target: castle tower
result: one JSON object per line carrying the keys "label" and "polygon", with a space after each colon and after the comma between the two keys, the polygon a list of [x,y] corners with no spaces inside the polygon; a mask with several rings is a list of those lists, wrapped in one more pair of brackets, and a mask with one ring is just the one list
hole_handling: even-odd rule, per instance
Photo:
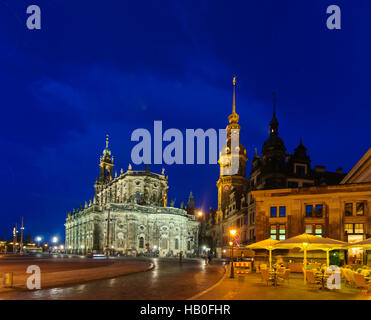
{"label": "castle tower", "polygon": [[262,150],[262,172],[265,176],[265,183],[264,187],[270,188],[281,187],[285,186],[285,174],[286,148],[282,139],[279,135],[278,130],[279,123],[276,116],[276,96],[273,92],[273,116],[270,122],[270,134],[269,138],[265,141]]}
{"label": "castle tower", "polygon": [[[248,182],[245,176],[246,174],[246,165],[247,159],[245,147],[239,142],[239,146],[236,147],[236,150],[231,150],[232,146],[232,138],[233,134],[240,134],[239,116],[236,112],[235,93],[236,79],[234,76],[233,81],[233,95],[232,112],[228,118],[229,123],[226,128],[227,134],[227,140],[219,158],[218,162],[220,166],[220,176],[217,182],[218,194],[218,215],[223,216],[230,200],[230,196],[233,191],[238,208],[240,206],[240,200],[243,193],[247,190]],[[238,170],[236,174],[234,174],[229,170],[233,157],[237,157],[236,161],[238,161]]]}

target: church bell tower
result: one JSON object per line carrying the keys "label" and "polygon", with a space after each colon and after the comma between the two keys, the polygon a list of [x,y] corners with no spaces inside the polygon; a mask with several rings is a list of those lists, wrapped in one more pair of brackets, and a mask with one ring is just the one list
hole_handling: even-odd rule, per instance
{"label": "church bell tower", "polygon": [[106,183],[112,180],[113,176],[113,168],[114,166],[113,161],[113,157],[111,157],[111,152],[108,146],[109,146],[109,137],[107,133],[106,140],[106,147],[103,151],[103,156],[101,156],[100,161],[99,168],[100,166],[100,174],[99,181],[105,183]]}

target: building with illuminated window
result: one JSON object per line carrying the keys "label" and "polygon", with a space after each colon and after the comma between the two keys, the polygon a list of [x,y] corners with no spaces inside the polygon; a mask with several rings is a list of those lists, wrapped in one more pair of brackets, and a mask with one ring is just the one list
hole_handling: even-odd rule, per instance
{"label": "building with illuminated window", "polygon": [[292,188],[261,190],[252,191],[253,196],[256,208],[256,240],[258,241],[270,238],[281,240],[301,234],[306,233],[322,236],[349,242],[357,242],[371,236],[371,183],[352,184],[341,184],[333,186],[320,186],[297,188]]}
{"label": "building with illuminated window", "polygon": [[[288,153],[283,140],[279,135],[279,123],[276,113],[276,103],[275,94],[273,98],[273,115],[269,125],[269,136],[263,145],[261,155],[255,149],[255,154],[251,163],[251,170],[247,178],[246,173],[246,167],[247,161],[246,150],[240,141],[238,153],[239,171],[234,175],[225,174],[225,158],[231,155],[230,144],[232,129],[240,131],[239,117],[236,111],[235,81],[234,79],[232,113],[228,118],[226,152],[219,158],[220,175],[217,182],[218,196],[218,207],[209,219],[208,228],[208,235],[212,240],[210,244],[213,251],[220,257],[223,248],[227,248],[231,239],[235,245],[244,245],[271,237],[283,240],[289,236],[298,234],[307,231],[314,234],[333,235],[330,231],[331,227],[340,228],[340,221],[338,226],[334,224],[336,220],[331,220],[328,216],[330,204],[324,200],[328,195],[325,190],[337,190],[337,192],[348,192],[351,188],[342,186],[338,186],[347,175],[340,168],[335,172],[326,171],[326,167],[318,165],[312,167],[311,160],[301,138],[293,153]],[[283,200],[288,188],[295,190],[300,194],[307,194],[306,198],[294,201],[289,204],[285,202],[292,194],[287,195],[287,199]],[[299,215],[292,214],[293,206],[295,211],[305,216],[305,222],[296,220]],[[229,232],[232,228],[237,230],[238,239],[232,239]],[[357,204],[356,196],[352,201],[354,201],[354,210],[361,209],[362,204]],[[354,224],[352,235],[360,230],[355,227],[356,222],[348,222]],[[342,230],[337,230],[337,238],[342,238],[340,235],[345,225],[341,225]],[[365,170],[371,175],[361,164],[356,174]],[[313,190],[322,190],[322,197],[316,194]],[[368,197],[362,200],[365,206]],[[367,192],[367,187],[365,186],[362,192]],[[350,218],[344,221],[353,221]]]}
{"label": "building with illuminated window", "polygon": [[65,247],[67,252],[81,254],[92,252],[100,253],[105,252],[117,252],[123,254],[138,254],[155,253],[161,256],[177,256],[182,251],[185,256],[191,256],[197,253],[199,225],[195,215],[190,214],[193,206],[193,198],[191,194],[188,208],[175,208],[172,200],[169,207],[167,197],[168,179],[164,174],[164,168],[161,174],[150,172],[148,166],[146,171],[134,171],[130,165],[125,173],[122,168],[120,175],[113,176],[113,158],[108,147],[108,138],[99,165],[101,174],[95,183],[95,195],[93,201],[85,202],[85,205],[68,213],[65,225]]}

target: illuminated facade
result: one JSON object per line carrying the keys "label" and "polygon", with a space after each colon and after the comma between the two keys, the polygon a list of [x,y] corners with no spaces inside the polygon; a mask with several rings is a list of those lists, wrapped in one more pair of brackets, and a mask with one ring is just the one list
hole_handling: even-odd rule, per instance
{"label": "illuminated facade", "polygon": [[[253,199],[253,190],[281,190],[287,188],[307,188],[313,186],[327,186],[338,185],[345,175],[340,168],[335,172],[327,172],[324,166],[311,167],[311,160],[301,139],[299,144],[292,154],[288,153],[283,140],[279,135],[279,124],[276,114],[276,100],[274,94],[273,103],[273,116],[269,126],[269,137],[263,144],[261,157],[256,150],[252,161],[250,175],[246,178],[246,162],[248,161],[245,147],[240,143],[238,152],[239,170],[235,175],[224,175],[225,158],[231,155],[230,144],[232,129],[240,130],[239,117],[236,112],[235,85],[235,79],[233,85],[233,103],[232,114],[228,117],[226,155],[222,154],[219,160],[220,170],[220,176],[217,182],[218,196],[218,208],[209,220],[208,227],[208,234],[211,240],[210,245],[219,257],[223,248],[227,247],[232,239],[228,231],[236,228],[239,238],[237,243],[244,245],[254,242],[262,237],[270,237],[266,230],[266,223],[260,215],[261,209]],[[285,235],[281,234],[281,239],[289,234],[285,230]],[[265,228],[264,235],[260,229]],[[277,210],[285,210],[279,206]],[[264,223],[264,227],[260,225]]]}
{"label": "illuminated facade", "polygon": [[324,185],[300,188],[289,188],[272,190],[257,190],[252,192],[256,208],[256,240],[260,241],[270,237],[279,240],[298,235],[302,233],[308,233],[353,243],[371,237],[371,147],[368,151],[338,185],[328,186]]}
{"label": "illuminated facade", "polygon": [[[126,254],[141,254],[157,252],[161,256],[176,256],[182,251],[185,256],[191,256],[197,252],[199,223],[194,215],[190,214],[183,208],[174,208],[172,202],[170,207],[167,206],[167,196],[168,184],[163,169],[161,175],[149,171],[148,166],[146,171],[134,171],[130,165],[125,173],[121,168],[121,175],[113,177],[113,158],[108,147],[108,139],[100,161],[100,175],[95,184],[95,195],[93,201],[85,202],[85,206],[68,213],[65,225],[65,231],[66,235],[65,246],[68,252],[84,254],[88,252],[96,252],[100,253],[108,250]],[[107,225],[108,217],[111,222]]]}
{"label": "illuminated facade", "polygon": [[256,207],[256,240],[258,241],[270,238],[281,240],[304,233],[308,233],[321,236],[349,242],[355,242],[363,240],[371,236],[371,183],[364,183],[360,184],[344,184],[333,186],[319,186],[302,188],[277,189],[252,191]]}

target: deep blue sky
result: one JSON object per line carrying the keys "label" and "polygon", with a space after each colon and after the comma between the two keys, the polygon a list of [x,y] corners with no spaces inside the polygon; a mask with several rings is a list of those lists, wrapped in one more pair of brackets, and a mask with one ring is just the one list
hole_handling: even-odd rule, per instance
{"label": "deep blue sky", "polygon": [[[370,1],[257,1],[162,1],[139,0],[134,1],[0,0],[0,76],[1,114],[0,139],[2,154],[0,161],[0,188],[1,210],[0,237],[10,237],[12,227],[24,214],[26,233],[43,236],[48,240],[51,235],[64,236],[64,222],[66,213],[93,196],[93,185],[98,172],[99,157],[104,147],[105,134],[109,133],[117,171],[127,168],[134,143],[130,141],[131,132],[138,127],[152,130],[154,120],[162,120],[165,128],[225,128],[232,103],[232,76],[237,75],[237,110],[242,128],[242,139],[251,161],[255,147],[260,151],[268,132],[272,111],[271,92],[277,90],[277,113],[280,124],[280,133],[290,153],[297,146],[301,136],[314,164],[325,164],[330,171],[342,167],[348,171],[370,146],[370,29]],[[176,198],[176,205],[187,199],[190,189],[194,192],[196,205],[205,208],[216,206],[217,194],[216,186],[219,170],[216,165],[183,166],[165,166],[169,179],[169,198]],[[26,28],[26,7],[31,4],[39,4],[42,12],[42,30],[31,31]],[[342,8],[342,30],[329,31],[326,27],[326,7],[333,3]],[[160,173],[161,166],[152,169]]]}

